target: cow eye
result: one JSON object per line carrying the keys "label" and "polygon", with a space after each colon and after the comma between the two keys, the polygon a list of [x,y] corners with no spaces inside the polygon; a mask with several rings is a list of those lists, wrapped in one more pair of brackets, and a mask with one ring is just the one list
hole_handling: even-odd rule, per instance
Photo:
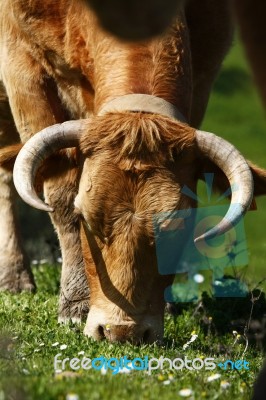
{"label": "cow eye", "polygon": [[175,231],[180,229],[184,229],[184,218],[177,218],[173,219],[167,219],[163,222],[161,223],[160,228],[161,231]]}
{"label": "cow eye", "polygon": [[104,246],[105,245],[106,245],[109,243],[108,238],[105,237],[100,233],[91,228],[90,224],[86,221],[84,217],[82,215],[82,221],[84,229],[88,237],[88,235],[90,235],[94,236],[95,239],[99,248],[102,250]]}
{"label": "cow eye", "polygon": [[185,228],[185,223],[187,218],[191,217],[191,209],[187,208],[189,209],[181,210],[179,214],[179,216],[178,216],[167,218],[161,221],[159,221],[160,231],[164,232],[169,231],[173,231],[184,230]]}

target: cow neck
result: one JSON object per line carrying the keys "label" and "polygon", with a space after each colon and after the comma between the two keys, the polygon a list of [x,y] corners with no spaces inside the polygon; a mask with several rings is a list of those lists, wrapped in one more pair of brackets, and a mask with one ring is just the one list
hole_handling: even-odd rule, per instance
{"label": "cow neck", "polygon": [[[135,111],[135,98],[123,97],[126,95],[141,94],[164,100],[174,106],[183,115],[185,120],[189,120],[191,106],[192,90],[191,58],[187,26],[181,13],[169,31],[161,37],[139,43],[125,43],[99,30],[95,36],[94,48],[93,52],[94,66],[95,114],[100,112],[112,101],[118,101],[119,107],[125,109],[123,101],[131,103],[129,109]],[[142,105],[145,109],[148,97],[144,98]]]}
{"label": "cow neck", "polygon": [[109,112],[129,111],[134,112],[144,112],[163,115],[177,120],[181,122],[186,123],[186,119],[178,109],[172,104],[162,99],[152,95],[138,94],[131,94],[118,97],[110,101],[103,106],[99,111],[98,115],[103,115]]}

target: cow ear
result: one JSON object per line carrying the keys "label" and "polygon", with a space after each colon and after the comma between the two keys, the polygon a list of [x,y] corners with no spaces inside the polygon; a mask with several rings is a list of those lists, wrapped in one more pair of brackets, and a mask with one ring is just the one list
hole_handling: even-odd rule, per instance
{"label": "cow ear", "polygon": [[[214,190],[224,193],[229,188],[229,182],[225,175],[220,168],[216,166],[213,162],[208,159],[201,159],[200,162],[201,168],[198,173],[198,179],[205,180],[205,174],[210,173],[214,174],[214,179],[213,186]],[[254,196],[266,195],[266,170],[259,167],[249,161],[247,161],[250,167],[253,176],[254,184]]]}
{"label": "cow ear", "polygon": [[257,196],[262,195],[266,195],[266,169],[263,169],[248,161],[248,163],[251,169],[253,175],[254,183],[254,195]]}
{"label": "cow ear", "polygon": [[[17,144],[11,145],[4,148],[0,149],[0,167],[7,171],[8,172],[13,172],[14,165],[18,154],[23,146],[22,142]],[[36,177],[34,185],[36,190],[36,192],[41,193],[43,188],[43,182],[42,175],[37,173],[37,177]]]}
{"label": "cow ear", "polygon": [[1,149],[0,152],[0,167],[1,167],[10,172],[14,171],[13,170],[14,164],[17,156],[23,146],[22,142],[17,144],[11,145]]}

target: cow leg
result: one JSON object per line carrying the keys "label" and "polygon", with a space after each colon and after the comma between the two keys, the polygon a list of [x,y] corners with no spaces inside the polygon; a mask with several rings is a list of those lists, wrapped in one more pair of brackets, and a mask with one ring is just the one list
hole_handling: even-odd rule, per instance
{"label": "cow leg", "polygon": [[[16,193],[13,185],[12,174],[1,168],[0,169],[0,222],[1,220],[0,231],[0,290],[8,290],[12,292],[19,292],[23,290],[34,291],[35,285],[32,273],[30,269],[30,264],[22,246],[19,234],[16,211]],[[14,125],[7,98],[4,88],[0,81],[0,147],[2,147],[19,141],[19,137]]]}
{"label": "cow leg", "polygon": [[[40,65],[27,53],[17,38],[15,41],[10,39],[5,42],[7,46],[11,43],[17,45],[5,50],[6,57],[10,56],[10,60],[6,60],[1,69],[13,116],[22,141],[27,141],[33,134],[46,127],[65,120],[65,114],[63,110],[52,80],[47,78],[47,75]],[[81,248],[78,233],[76,216],[72,215],[74,194],[74,186],[63,180],[68,178],[66,176],[58,181],[47,181],[44,188],[47,201],[54,205],[56,209],[52,217],[53,222],[59,237],[62,253],[63,262],[62,266],[61,289],[59,301],[59,320],[64,322],[68,320],[78,321],[87,313],[88,305],[88,286],[84,270]],[[24,77],[20,75],[20,71],[27,71],[30,67],[31,73]],[[59,172],[56,165],[54,173]]]}
{"label": "cow leg", "polygon": [[199,5],[198,0],[188,0],[186,11],[187,22],[189,27],[192,57],[193,79],[193,100],[190,124],[194,127],[199,127],[203,119],[207,107],[208,101],[214,80],[218,73],[222,62],[231,45],[233,34],[233,27],[231,11],[231,0],[225,0],[221,1],[213,0],[202,0]]}
{"label": "cow leg", "polygon": [[[80,229],[78,216],[74,212],[74,200],[77,193],[77,184],[78,182],[77,171],[74,170],[63,174],[60,178],[47,180],[44,185],[46,202],[54,208],[54,212],[51,214],[51,218],[57,231],[62,251],[63,265],[61,279],[61,287],[59,303],[59,322],[65,323],[70,319],[74,322],[79,322],[87,316],[89,310],[88,306],[89,292],[88,282],[86,278],[80,240]],[[66,169],[62,166],[62,170]]]}

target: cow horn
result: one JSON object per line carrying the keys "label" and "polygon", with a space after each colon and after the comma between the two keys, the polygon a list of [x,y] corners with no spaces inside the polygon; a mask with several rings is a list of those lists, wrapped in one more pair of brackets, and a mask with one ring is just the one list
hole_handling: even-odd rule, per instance
{"label": "cow horn", "polygon": [[28,140],[19,153],[15,161],[13,174],[14,184],[21,198],[28,204],[38,209],[43,210],[51,213],[54,209],[42,201],[37,195],[34,186],[35,177],[38,169],[43,161],[60,149],[74,147],[78,145],[80,136],[84,131],[86,129],[88,120],[77,120],[75,121],[68,121],[61,124],[57,124],[46,128],[36,134]]}
{"label": "cow horn", "polygon": [[253,179],[251,171],[245,159],[235,147],[225,140],[211,133],[200,131],[196,131],[196,136],[197,144],[202,154],[212,161],[214,163],[222,170],[229,181],[232,193],[230,206],[224,218],[214,227],[194,240],[196,242],[213,238],[226,232],[238,223],[249,207],[253,198]]}

